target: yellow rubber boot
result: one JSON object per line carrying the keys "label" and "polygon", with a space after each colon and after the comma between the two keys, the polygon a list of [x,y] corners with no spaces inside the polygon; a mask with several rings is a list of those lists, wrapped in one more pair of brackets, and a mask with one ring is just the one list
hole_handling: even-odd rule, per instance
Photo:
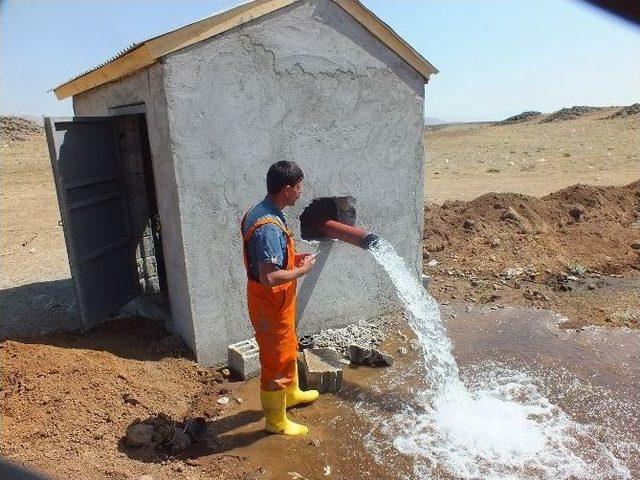
{"label": "yellow rubber boot", "polygon": [[260,396],[262,405],[265,416],[265,430],[272,433],[287,435],[292,436],[304,435],[309,432],[307,427],[296,423],[289,420],[286,415],[286,394],[285,390],[273,391],[268,391],[260,390]]}
{"label": "yellow rubber boot", "polygon": [[319,392],[316,390],[312,390],[304,391],[300,390],[299,385],[298,370],[296,365],[295,373],[293,382],[291,386],[286,389],[286,407],[288,408],[296,405],[310,403],[316,400],[319,396]]}

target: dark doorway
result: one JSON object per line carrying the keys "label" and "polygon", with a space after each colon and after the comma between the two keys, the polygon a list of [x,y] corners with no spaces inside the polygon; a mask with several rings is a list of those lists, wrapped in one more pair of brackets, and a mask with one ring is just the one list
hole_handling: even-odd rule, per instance
{"label": "dark doorway", "polygon": [[145,115],[141,113],[112,117],[117,135],[128,209],[130,229],[130,250],[133,267],[134,282],[139,294],[162,308],[167,313],[169,312],[167,279],[162,246],[162,229],[158,209],[154,174]]}

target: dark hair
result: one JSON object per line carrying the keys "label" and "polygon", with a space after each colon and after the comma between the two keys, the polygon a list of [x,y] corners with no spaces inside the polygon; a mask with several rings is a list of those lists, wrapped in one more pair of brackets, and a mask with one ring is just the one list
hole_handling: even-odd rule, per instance
{"label": "dark hair", "polygon": [[294,186],[305,177],[300,167],[296,163],[288,161],[280,161],[270,166],[267,175],[267,189],[268,193],[274,195],[279,193],[285,185]]}

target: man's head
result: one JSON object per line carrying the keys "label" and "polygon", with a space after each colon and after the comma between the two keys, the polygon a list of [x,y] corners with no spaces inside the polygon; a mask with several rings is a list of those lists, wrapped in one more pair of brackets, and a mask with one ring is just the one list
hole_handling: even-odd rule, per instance
{"label": "man's head", "polygon": [[296,163],[287,161],[280,161],[271,165],[267,175],[267,190],[271,197],[278,200],[278,203],[287,206],[293,206],[301,194],[304,175],[301,169]]}

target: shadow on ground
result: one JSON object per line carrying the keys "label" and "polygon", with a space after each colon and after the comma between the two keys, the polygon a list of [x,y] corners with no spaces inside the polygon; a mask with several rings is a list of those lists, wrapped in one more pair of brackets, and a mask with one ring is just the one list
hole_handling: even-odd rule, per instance
{"label": "shadow on ground", "polygon": [[127,436],[122,437],[118,443],[118,449],[130,458],[147,463],[159,463],[170,457],[185,459],[195,459],[209,455],[223,453],[253,444],[269,435],[262,428],[247,430],[243,428],[260,421],[264,416],[261,410],[245,410],[229,416],[212,420],[206,420],[202,417],[196,418],[190,418],[180,422],[173,419],[162,413],[149,417],[142,421],[133,422],[128,429],[139,427],[146,428],[152,434],[143,440],[144,444],[135,447],[127,442]]}
{"label": "shadow on ground", "polygon": [[65,348],[74,348],[109,352],[122,358],[141,360],[158,360],[169,357],[174,358],[178,357],[195,360],[194,355],[180,338],[167,332],[162,321],[138,318],[115,319],[100,324],[85,332],[80,332],[80,323],[71,279],[34,283],[0,291],[0,340],[13,340],[28,344],[50,345]]}
{"label": "shadow on ground", "polygon": [[29,335],[42,335],[58,331],[68,331],[79,330],[80,323],[71,279],[58,280],[32,283],[11,288],[0,290],[0,339]]}

